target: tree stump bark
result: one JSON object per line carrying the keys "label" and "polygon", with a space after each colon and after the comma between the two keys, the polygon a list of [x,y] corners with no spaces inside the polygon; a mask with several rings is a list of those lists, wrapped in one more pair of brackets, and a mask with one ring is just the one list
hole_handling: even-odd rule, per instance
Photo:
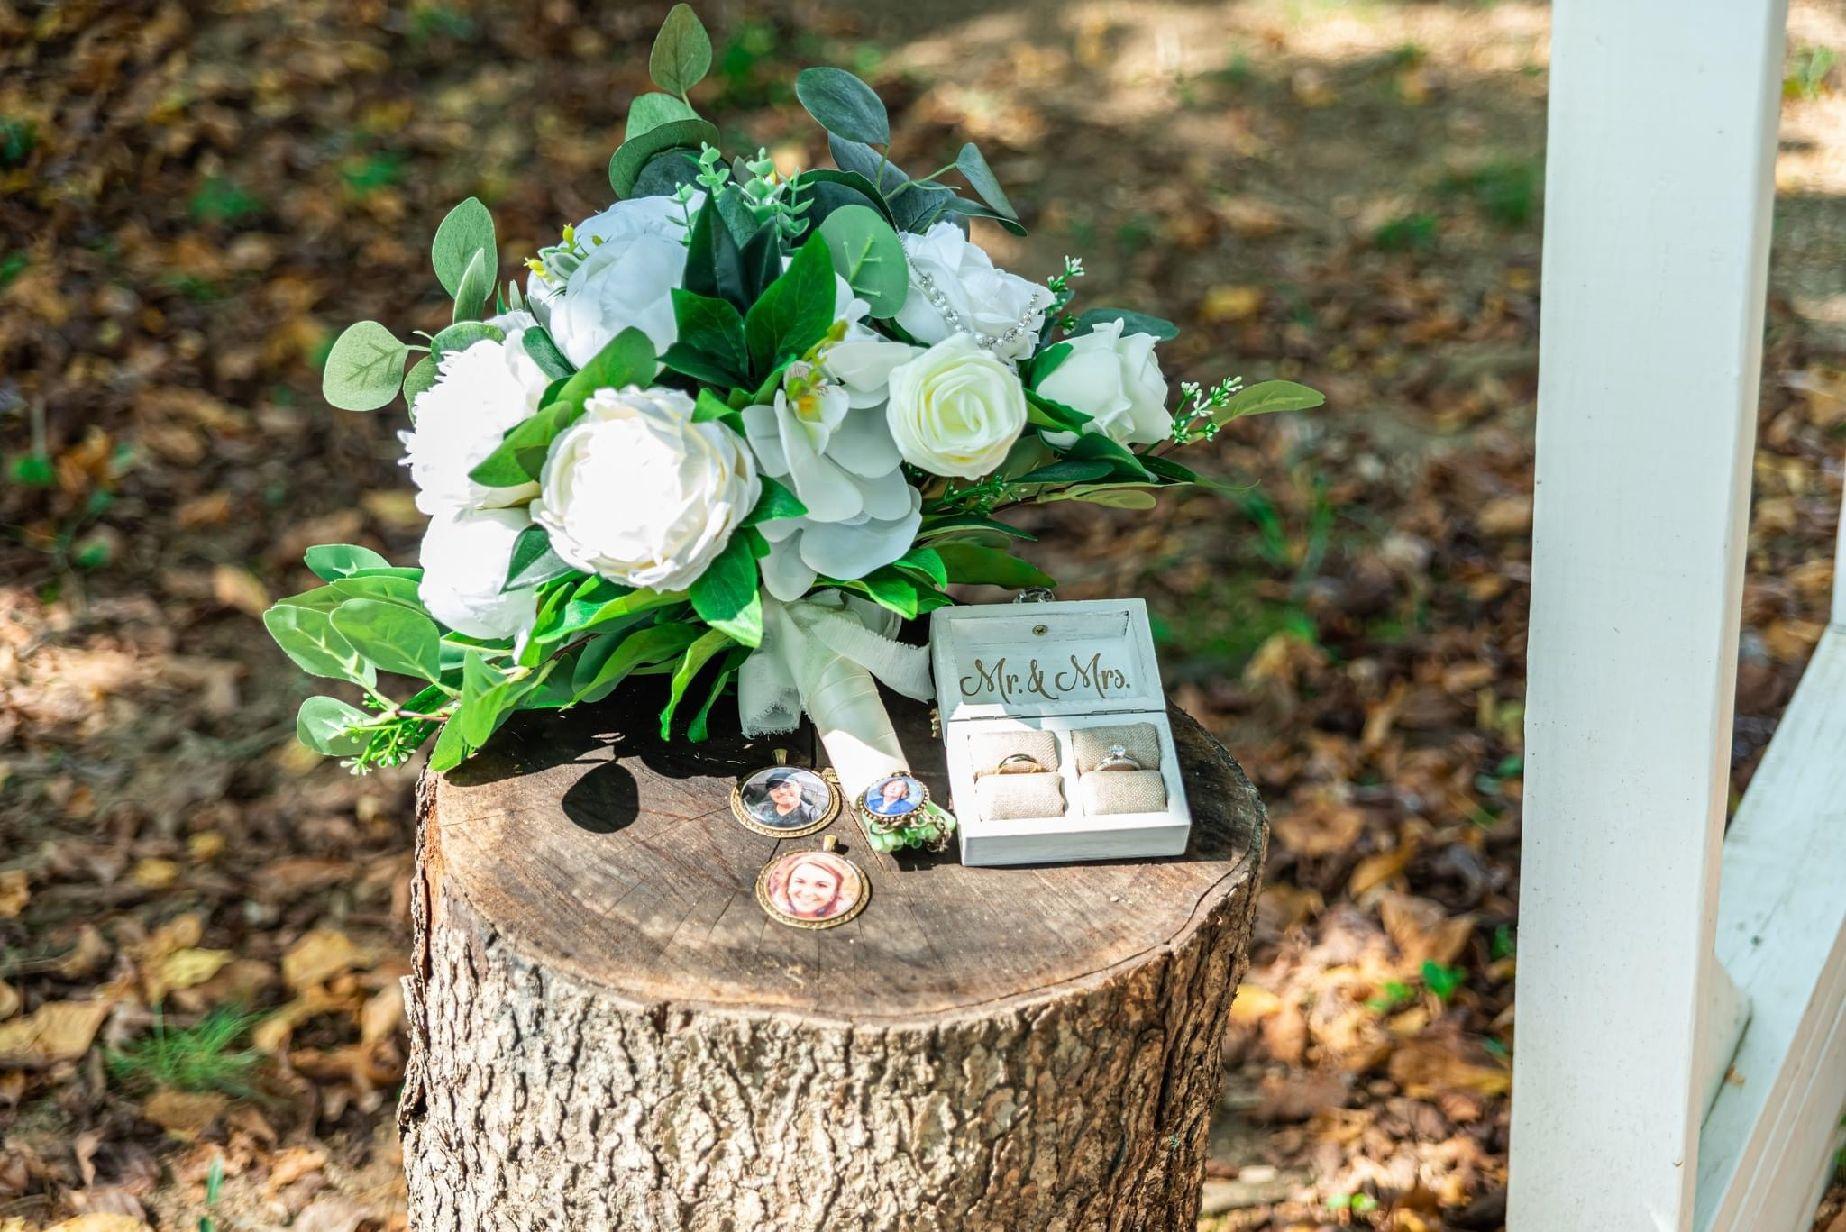
{"label": "tree stump bark", "polygon": [[[735,776],[771,764],[777,744],[812,765],[812,738],[664,745],[652,737],[653,713],[523,716],[467,767],[420,786],[415,971],[407,982],[412,1057],[401,1109],[412,1226],[417,1232],[939,1229],[943,1232],[1193,1229],[1228,1009],[1242,972],[1268,833],[1261,804],[1245,774],[1195,722],[1175,710],[1172,722],[1195,819],[1189,852],[1172,860],[1023,868],[964,868],[951,856],[896,859],[871,853],[850,814],[822,834],[780,841],[734,823],[727,800]],[[849,924],[816,933],[771,923],[753,897],[757,870],[780,850],[817,847],[830,832],[874,884],[869,907]],[[946,800],[940,749],[920,710],[895,712],[917,772]]]}

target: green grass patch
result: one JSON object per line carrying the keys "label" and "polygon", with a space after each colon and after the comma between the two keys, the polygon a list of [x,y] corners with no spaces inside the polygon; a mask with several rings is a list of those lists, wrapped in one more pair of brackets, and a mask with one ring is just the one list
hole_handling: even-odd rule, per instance
{"label": "green grass patch", "polygon": [[158,1013],[150,1033],[119,1051],[110,1051],[106,1057],[109,1074],[119,1083],[128,1088],[162,1088],[194,1092],[217,1092],[244,1099],[255,1093],[251,1082],[262,1059],[261,1053],[235,1046],[264,1015],[222,1006],[211,1011],[192,1027],[169,1029]]}
{"label": "green grass patch", "polygon": [[1542,192],[1542,168],[1539,163],[1527,161],[1498,161],[1469,172],[1451,175],[1444,181],[1443,188],[1446,194],[1468,198],[1490,221],[1504,228],[1515,229],[1528,225],[1536,216]]}
{"label": "green grass patch", "polygon": [[194,193],[188,205],[188,212],[195,222],[210,224],[232,224],[250,219],[261,213],[264,207],[262,201],[226,177],[211,176],[201,183]]}
{"label": "green grass patch", "polygon": [[1386,252],[1426,252],[1434,248],[1438,232],[1438,221],[1435,215],[1425,212],[1418,212],[1405,215],[1382,224],[1373,233],[1371,238],[1374,248]]}

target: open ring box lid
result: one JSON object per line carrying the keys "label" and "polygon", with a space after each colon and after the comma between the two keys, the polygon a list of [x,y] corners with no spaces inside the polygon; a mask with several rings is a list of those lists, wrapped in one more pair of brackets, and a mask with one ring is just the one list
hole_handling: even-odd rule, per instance
{"label": "open ring box lid", "polygon": [[[931,649],[946,756],[963,864],[988,865],[1076,861],[1178,855],[1185,849],[1191,825],[1144,600],[1130,598],[948,607],[931,613]],[[1058,736],[1066,816],[989,821],[978,810],[970,735],[1007,731],[1045,730]],[[1071,733],[1079,728],[1147,723],[1156,729],[1167,800],[1165,812],[1085,815]]]}

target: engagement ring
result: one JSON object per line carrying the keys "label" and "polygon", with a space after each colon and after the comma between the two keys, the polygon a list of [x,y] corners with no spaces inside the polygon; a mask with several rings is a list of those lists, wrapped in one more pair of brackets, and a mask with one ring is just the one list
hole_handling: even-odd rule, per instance
{"label": "engagement ring", "polygon": [[996,773],[1003,774],[1038,773],[1044,772],[1044,768],[1036,758],[1024,753],[1014,753],[1003,758],[996,767]]}
{"label": "engagement ring", "polygon": [[1097,771],[1137,771],[1143,768],[1136,759],[1129,755],[1125,747],[1119,743],[1110,746],[1104,757],[1100,759],[1096,766]]}

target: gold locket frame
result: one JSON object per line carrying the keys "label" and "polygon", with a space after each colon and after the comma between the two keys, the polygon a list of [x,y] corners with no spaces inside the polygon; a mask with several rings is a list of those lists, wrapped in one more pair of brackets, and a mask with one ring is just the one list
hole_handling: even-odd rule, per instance
{"label": "gold locket frame", "polygon": [[862,867],[840,853],[837,837],[828,834],[819,852],[831,855],[852,870],[862,888],[862,892],[852,907],[839,915],[825,919],[807,919],[789,915],[775,906],[769,896],[768,883],[772,869],[788,859],[817,853],[806,851],[781,852],[762,866],[755,881],[755,895],[760,907],[773,921],[787,926],[812,930],[824,930],[847,923],[857,918],[865,909],[873,895],[873,884]]}
{"label": "gold locket frame", "polygon": [[[923,779],[906,769],[887,774],[855,795],[853,803],[856,814],[869,832],[888,834],[907,824],[914,824],[918,818],[926,816],[932,799],[929,787]],[[915,783],[922,792],[921,800],[906,812],[899,814],[879,814],[872,811],[865,802],[871,788],[895,778],[903,778]]]}
{"label": "gold locket frame", "polygon": [[[844,808],[844,795],[836,774],[831,767],[824,769],[787,765],[787,750],[777,749],[775,765],[742,776],[735,781],[730,796],[730,806],[734,819],[748,830],[774,838],[798,838],[816,833],[830,825],[840,816]],[[799,828],[782,828],[769,825],[757,820],[742,797],[749,781],[776,769],[786,769],[813,775],[827,787],[828,795],[818,820]]]}

